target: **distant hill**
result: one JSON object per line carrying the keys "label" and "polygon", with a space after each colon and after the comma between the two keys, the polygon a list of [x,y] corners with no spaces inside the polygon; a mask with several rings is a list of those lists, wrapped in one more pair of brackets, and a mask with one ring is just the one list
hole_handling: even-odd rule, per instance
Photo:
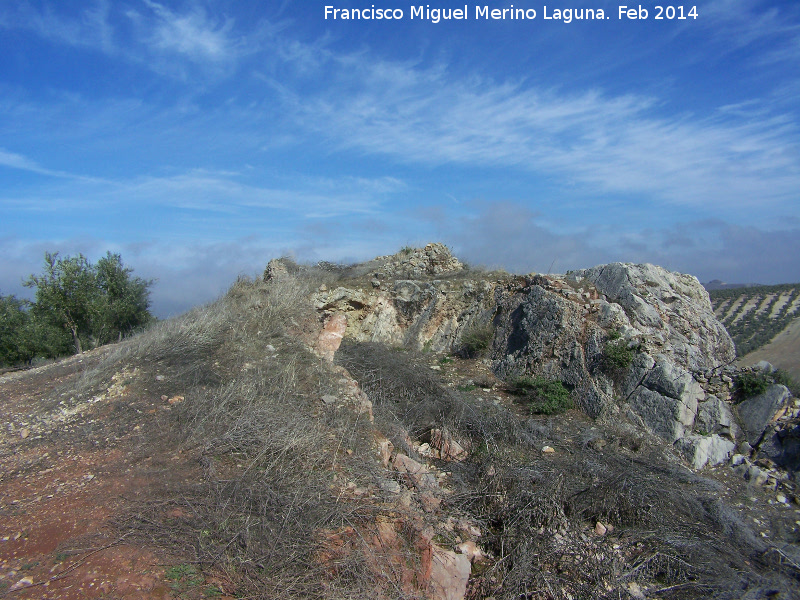
{"label": "distant hill", "polygon": [[760,284],[754,283],[727,283],[717,279],[702,284],[708,292],[709,291],[744,288],[757,287],[764,287]]}
{"label": "distant hill", "polygon": [[722,322],[735,342],[740,362],[747,364],[764,359],[788,371],[796,378],[800,377],[800,335],[792,332],[800,331],[800,284],[789,284],[709,289],[710,283],[706,284],[717,318]]}

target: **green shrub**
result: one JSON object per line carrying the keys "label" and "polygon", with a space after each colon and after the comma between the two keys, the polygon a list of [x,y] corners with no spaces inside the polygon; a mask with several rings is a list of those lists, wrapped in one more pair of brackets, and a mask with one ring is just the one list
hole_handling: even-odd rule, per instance
{"label": "green shrub", "polygon": [[791,392],[793,396],[800,397],[800,384],[785,371],[779,368],[773,375],[774,382],[786,386]]}
{"label": "green shrub", "polygon": [[534,377],[522,376],[514,379],[509,382],[512,392],[525,397],[524,401],[528,404],[532,414],[542,414],[549,415],[560,414],[574,407],[570,392],[561,381],[547,379],[543,377]]}
{"label": "green shrub", "polygon": [[743,373],[736,378],[734,390],[735,394],[735,400],[737,403],[759,395],[765,392],[771,385],[778,384],[786,386],[795,397],[800,391],[800,385],[785,371],[778,369],[772,373],[768,373],[764,371],[755,373]]}
{"label": "green shrub", "polygon": [[735,393],[739,402],[743,401],[749,398],[757,396],[765,392],[771,384],[770,378],[765,372],[759,373],[744,373],[737,377],[735,384]]}
{"label": "green shrub", "polygon": [[473,358],[484,354],[490,345],[494,334],[494,330],[490,323],[482,324],[473,323],[467,327],[462,335],[461,340],[460,354],[468,358]]}
{"label": "green shrub", "polygon": [[629,347],[627,341],[621,338],[620,332],[615,330],[609,333],[609,338],[605,343],[603,347],[602,359],[602,369],[612,376],[619,376],[625,373],[630,366],[633,360],[635,353],[634,349]]}

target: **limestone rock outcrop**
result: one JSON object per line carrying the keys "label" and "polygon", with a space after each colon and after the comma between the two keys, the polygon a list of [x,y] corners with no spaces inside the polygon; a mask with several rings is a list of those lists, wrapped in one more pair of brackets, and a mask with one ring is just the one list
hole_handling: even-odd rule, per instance
{"label": "limestone rock outcrop", "polygon": [[772,385],[763,393],[744,401],[736,407],[748,442],[753,446],[757,445],[780,409],[785,405],[790,395],[789,391],[784,385]]}
{"label": "limestone rock outcrop", "polygon": [[660,267],[648,264],[614,263],[568,273],[568,278],[579,283],[583,277],[609,302],[621,306],[628,321],[623,327],[630,328],[623,332],[639,340],[643,348],[651,354],[666,354],[676,364],[692,372],[712,370],[735,360],[735,348],[725,328],[716,318],[707,291],[694,276],[668,271]]}
{"label": "limestone rock outcrop", "polygon": [[328,319],[338,313],[345,315],[347,323],[345,336],[360,341],[372,341],[395,345],[406,345],[419,350],[426,348],[433,351],[450,351],[456,347],[462,333],[469,324],[477,320],[488,321],[492,316],[492,296],[493,284],[489,282],[436,280],[432,281],[415,281],[403,279],[393,282],[389,289],[375,289],[365,290],[342,287],[317,292],[314,296],[315,307]]}
{"label": "limestone rock outcrop", "polygon": [[504,380],[519,376],[539,376],[561,382],[570,390],[576,405],[593,418],[625,419],[675,445],[694,464],[714,464],[727,458],[731,444],[742,433],[729,403],[732,380],[727,371],[735,356],[735,345],[714,314],[707,292],[694,276],[671,272],[650,264],[615,263],[556,275],[498,276],[469,271],[442,244],[429,244],[421,249],[409,249],[360,265],[357,278],[321,287],[312,298],[326,328],[358,341],[373,341],[439,352],[458,351],[464,334],[474,325],[491,325],[493,333],[487,357],[495,374]]}

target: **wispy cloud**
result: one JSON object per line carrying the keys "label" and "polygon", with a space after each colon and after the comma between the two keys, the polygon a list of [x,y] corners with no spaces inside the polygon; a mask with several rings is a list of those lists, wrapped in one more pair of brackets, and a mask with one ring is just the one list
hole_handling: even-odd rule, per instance
{"label": "wispy cloud", "polygon": [[0,167],[5,167],[13,169],[20,170],[56,178],[69,179],[87,182],[98,182],[102,180],[97,178],[74,174],[63,171],[49,169],[42,166],[35,161],[22,155],[0,148]]}
{"label": "wispy cloud", "polygon": [[771,42],[773,49],[759,54],[756,62],[762,65],[775,62],[800,62],[800,10],[797,5],[783,3],[778,6],[764,0],[713,0],[701,9],[703,13],[703,21],[718,41],[723,42],[729,51],[765,41]]}
{"label": "wispy cloud", "polygon": [[796,160],[800,139],[797,124],[791,115],[769,113],[745,121],[724,112],[668,115],[657,99],[632,95],[612,96],[598,90],[570,93],[532,87],[520,82],[490,80],[485,78],[455,79],[442,67],[428,69],[356,55],[331,57],[326,67],[332,84],[321,94],[292,99],[296,119],[340,147],[357,150],[365,154],[387,155],[403,163],[438,165],[453,163],[512,167],[557,178],[596,192],[635,194],[676,204],[735,207],[794,200],[800,187],[800,163]]}
{"label": "wispy cloud", "polygon": [[144,4],[152,11],[156,18],[155,22],[150,24],[151,30],[147,35],[149,43],[157,50],[177,53],[197,62],[213,61],[218,63],[232,60],[236,52],[236,41],[231,36],[233,22],[230,18],[220,22],[210,18],[202,7],[196,6],[190,8],[188,12],[179,14],[158,3],[148,0],[144,0]]}
{"label": "wispy cloud", "polygon": [[110,7],[107,0],[96,0],[94,5],[80,11],[75,15],[67,15],[48,4],[44,4],[39,7],[28,2],[20,3],[4,3],[0,8],[0,29],[20,29],[30,31],[51,42],[78,47],[96,48],[107,53],[112,53],[116,51],[112,28],[109,22]]}
{"label": "wispy cloud", "polygon": [[151,0],[140,0],[112,3],[107,0],[95,0],[91,5],[78,11],[69,11],[60,6],[43,3],[28,3],[0,6],[0,28],[28,30],[49,41],[73,47],[92,49],[149,69],[164,75],[177,76],[186,80],[190,67],[192,75],[230,76],[237,59],[259,49],[258,38],[266,32],[249,24],[251,37],[236,32],[233,18],[211,16],[202,5],[190,3],[181,11]]}
{"label": "wispy cloud", "polygon": [[[383,204],[407,186],[402,181],[391,177],[367,178],[347,176],[332,178],[299,178],[291,183],[278,181],[273,185],[248,182],[246,175],[237,172],[209,171],[198,169],[167,176],[148,176],[131,179],[106,180],[83,178],[84,185],[40,187],[37,193],[23,198],[0,193],[0,206],[22,212],[37,212],[45,210],[52,214],[71,214],[76,207],[101,215],[106,211],[135,206],[142,210],[177,209],[193,220],[202,219],[212,225],[224,214],[229,216],[259,214],[261,219],[266,218],[265,210],[278,211],[284,215],[314,219],[373,214],[383,210]],[[0,164],[46,174],[51,174],[23,157],[0,150]],[[253,224],[252,218],[236,225],[228,223],[229,228],[249,231]],[[74,178],[66,174],[59,174],[64,177]]]}

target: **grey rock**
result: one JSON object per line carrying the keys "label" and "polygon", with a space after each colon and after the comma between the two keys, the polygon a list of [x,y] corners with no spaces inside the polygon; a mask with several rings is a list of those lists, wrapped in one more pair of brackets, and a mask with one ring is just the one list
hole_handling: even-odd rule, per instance
{"label": "grey rock", "polygon": [[699,403],[695,425],[695,431],[701,434],[713,433],[726,436],[732,439],[736,439],[739,429],[728,403],[719,399],[715,396],[707,396],[705,400]]}
{"label": "grey rock", "polygon": [[715,434],[706,436],[690,435],[685,436],[676,444],[694,469],[700,469],[706,466],[714,466],[726,462],[733,452],[735,446],[734,442],[723,438]]}
{"label": "grey rock", "polygon": [[648,374],[655,365],[655,360],[649,355],[645,353],[640,353],[635,356],[630,368],[621,386],[622,397],[626,399],[630,397],[637,387],[641,385]]}
{"label": "grey rock", "polygon": [[763,372],[769,373],[773,373],[778,370],[772,364],[765,360],[761,360],[756,363],[753,368]]}
{"label": "grey rock", "polygon": [[630,402],[631,410],[638,416],[650,431],[672,443],[683,437],[687,430],[686,425],[678,418],[686,413],[686,408],[680,401],[644,387],[640,387],[631,395]]}
{"label": "grey rock", "polygon": [[771,385],[764,393],[744,401],[737,406],[737,412],[743,429],[748,442],[754,446],[758,444],[778,410],[785,404],[791,394],[784,385]]}
{"label": "grey rock", "polygon": [[[668,271],[660,267],[648,264],[613,263],[607,265],[571,272],[572,277],[583,277],[594,284],[599,292],[605,295],[608,301],[620,305],[624,310],[632,326],[641,332],[643,341],[649,346],[645,350],[652,354],[667,353],[675,363],[693,372],[720,367],[733,361],[735,357],[735,348],[731,339],[724,327],[715,317],[707,292],[695,277]],[[659,349],[649,345],[659,346],[657,340],[664,340]]]}
{"label": "grey rock", "polygon": [[755,465],[749,465],[746,470],[744,474],[744,479],[755,485],[764,485],[767,481],[768,477],[767,473]]}
{"label": "grey rock", "polygon": [[263,278],[266,282],[277,279],[288,277],[290,264],[287,260],[279,258],[280,259],[273,259],[269,261],[264,271]]}
{"label": "grey rock", "polygon": [[791,472],[800,471],[800,425],[794,425],[794,426],[779,430],[771,435],[766,436],[759,447],[759,452],[757,456],[770,459],[779,466]]}

